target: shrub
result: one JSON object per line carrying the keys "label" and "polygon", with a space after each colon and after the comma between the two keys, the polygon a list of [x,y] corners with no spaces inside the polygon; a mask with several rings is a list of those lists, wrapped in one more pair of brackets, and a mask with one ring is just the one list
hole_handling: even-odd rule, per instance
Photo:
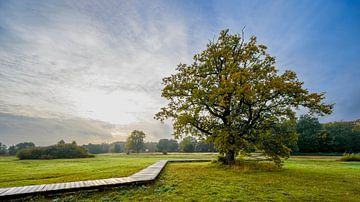
{"label": "shrub", "polygon": [[341,159],[339,160],[344,161],[360,161],[360,153],[356,154],[357,153],[344,153]]}
{"label": "shrub", "polygon": [[53,159],[74,158],[83,158],[92,157],[94,156],[88,154],[86,149],[79,146],[75,144],[56,144],[58,145],[54,145],[46,147],[40,147],[26,148],[21,150],[17,153],[17,157],[22,160],[25,159]]}

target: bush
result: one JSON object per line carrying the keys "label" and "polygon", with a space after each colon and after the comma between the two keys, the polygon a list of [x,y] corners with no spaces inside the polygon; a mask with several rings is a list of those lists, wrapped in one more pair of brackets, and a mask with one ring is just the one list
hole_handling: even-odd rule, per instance
{"label": "bush", "polygon": [[93,155],[89,155],[86,150],[86,149],[79,146],[75,144],[59,144],[55,145],[46,147],[40,147],[26,148],[21,150],[17,153],[17,157],[21,160],[26,159],[54,159],[75,158],[82,158],[93,157]]}
{"label": "bush", "polygon": [[357,153],[344,153],[342,158],[339,160],[344,161],[360,161],[360,153],[356,154]]}

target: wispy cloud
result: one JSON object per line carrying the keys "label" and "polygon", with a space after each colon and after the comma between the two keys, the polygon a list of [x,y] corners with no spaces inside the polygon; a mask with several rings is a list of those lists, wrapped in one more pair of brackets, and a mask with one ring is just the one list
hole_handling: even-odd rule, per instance
{"label": "wispy cloud", "polygon": [[[149,113],[147,105],[161,103],[159,96],[161,78],[171,72],[179,61],[188,57],[187,31],[181,19],[172,18],[162,12],[161,7],[155,7],[147,13],[139,12],[138,5],[112,2],[108,1],[105,5],[94,2],[83,2],[79,4],[72,2],[54,6],[50,3],[44,2],[30,6],[30,11],[20,12],[24,8],[29,8],[29,5],[10,5],[14,12],[7,12],[1,23],[6,25],[7,36],[11,35],[14,39],[4,40],[6,45],[1,50],[1,84],[7,88],[1,88],[2,100],[8,104],[33,105],[47,110],[86,115],[92,118],[99,118],[97,113],[107,113],[111,110],[120,114],[135,112]],[[122,121],[111,117],[112,122],[118,123]],[[127,114],[131,120],[135,119],[131,114]],[[150,107],[151,113],[154,107]]]}
{"label": "wispy cloud", "polygon": [[[2,110],[8,113],[38,117],[42,115],[39,111],[48,111],[52,114],[64,114],[92,119],[96,119],[122,125],[127,124],[140,126],[143,121],[152,122],[153,115],[164,102],[160,97],[161,83],[161,78],[171,73],[179,62],[190,57],[188,42],[188,29],[185,25],[185,21],[171,14],[161,4],[144,2],[128,2],[108,1],[100,3],[96,1],[87,1],[52,2],[42,1],[29,3],[17,1],[13,2],[2,3],[0,18],[1,31],[0,40],[3,44],[0,48],[0,90],[2,106]],[[157,124],[142,124],[151,127],[158,128]],[[164,135],[170,135],[169,131],[164,130]],[[27,109],[18,110],[30,105]]]}
{"label": "wispy cloud", "polygon": [[[355,119],[360,117],[359,102],[358,98],[360,82],[357,78],[360,74],[358,51],[360,28],[357,22],[360,18],[356,9],[360,5],[349,5],[343,2],[313,1],[292,2],[286,1],[197,1],[193,2],[171,1],[34,1],[0,1],[0,112],[15,116],[25,116],[30,118],[63,120],[77,117],[82,121],[101,120],[115,126],[103,131],[111,140],[114,134],[124,134],[135,128],[141,128],[148,131],[150,139],[169,136],[171,132],[169,125],[161,126],[152,120],[153,115],[165,102],[160,96],[161,78],[172,73],[179,62],[190,63],[193,54],[204,48],[208,40],[213,38],[221,29],[230,28],[232,32],[240,32],[245,25],[246,36],[256,35],[261,43],[268,45],[271,53],[277,57],[280,69],[294,69],[309,89],[328,92],[328,101],[337,103],[334,114],[323,120]],[[15,141],[17,132],[10,133],[0,132],[0,139],[11,137]],[[94,131],[95,136],[103,138]],[[22,136],[18,136],[17,140],[21,140]],[[26,125],[31,128],[31,124]]]}

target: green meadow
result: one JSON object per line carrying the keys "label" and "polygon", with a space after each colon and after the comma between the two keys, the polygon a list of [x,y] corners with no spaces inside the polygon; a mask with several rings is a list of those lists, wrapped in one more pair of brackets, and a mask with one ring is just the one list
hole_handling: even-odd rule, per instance
{"label": "green meadow", "polygon": [[0,170],[2,171],[0,177],[0,188],[7,187],[30,185],[41,184],[87,180],[128,176],[162,159],[186,159],[190,158],[201,159],[214,159],[217,154],[175,154],[163,155],[159,153],[155,154],[133,154],[129,155],[123,154],[111,154],[97,155],[93,158],[65,159],[43,160],[19,160],[15,157],[8,157],[0,156]]}
{"label": "green meadow", "polygon": [[[275,169],[271,163],[259,163],[234,166],[226,166],[215,163],[170,163],[161,175],[153,184],[125,187],[111,188],[103,190],[83,191],[44,197],[40,196],[31,197],[33,200],[50,201],[55,199],[59,201],[195,201],[360,201],[360,162],[346,162],[338,161],[339,157],[295,156],[285,161],[282,169]],[[0,167],[3,172],[0,178],[0,186],[3,187],[92,179],[127,176],[161,159],[206,159],[215,158],[216,154],[172,154],[166,155],[154,154],[124,155],[112,154],[107,155],[98,155],[94,158],[82,159],[20,161],[12,157],[1,157]]]}

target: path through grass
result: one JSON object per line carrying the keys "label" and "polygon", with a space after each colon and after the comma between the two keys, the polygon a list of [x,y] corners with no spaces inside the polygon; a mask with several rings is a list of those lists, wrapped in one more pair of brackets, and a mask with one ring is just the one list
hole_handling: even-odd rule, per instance
{"label": "path through grass", "polygon": [[214,158],[215,154],[171,154],[167,155],[157,154],[133,154],[129,155],[121,154],[107,154],[105,155],[98,155],[94,158],[74,159],[41,160],[19,160],[14,157],[0,157],[0,168],[1,172],[0,179],[0,187],[7,187],[50,183],[97,179],[128,176],[156,162],[161,159],[183,159],[187,158],[204,159]]}
{"label": "path through grass", "polygon": [[340,162],[331,157],[317,158],[308,158],[296,157],[286,161],[284,169],[280,171],[272,171],[260,170],[254,171],[235,168],[208,163],[173,163],[167,166],[164,173],[153,185],[118,188],[102,192],[84,192],[66,196],[62,195],[62,200],[90,201],[94,200],[125,201],[235,201],[360,201],[360,162]]}

